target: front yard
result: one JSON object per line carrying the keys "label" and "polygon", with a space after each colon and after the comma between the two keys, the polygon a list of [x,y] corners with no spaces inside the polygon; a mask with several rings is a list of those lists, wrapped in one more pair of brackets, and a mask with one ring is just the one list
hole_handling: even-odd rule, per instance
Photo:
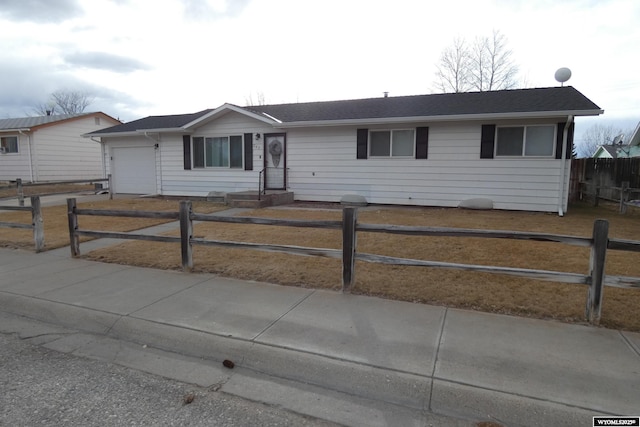
{"label": "front yard", "polygon": [[[573,322],[583,322],[587,286],[537,281],[495,274],[467,272],[430,268],[389,266],[357,262],[353,293],[371,295],[414,302]],[[358,233],[358,252],[417,259],[562,271],[588,274],[590,249],[551,243],[509,240],[445,237],[418,237],[373,233]],[[528,231],[591,237],[594,219],[599,218],[610,220],[610,237],[640,240],[640,215],[636,210],[620,216],[613,207],[594,208],[576,205],[562,219],[554,214],[501,211],[475,211],[443,208],[369,207],[359,212],[359,222],[368,223]],[[242,250],[194,246],[194,271],[213,273],[237,278],[313,288],[341,289],[341,260]],[[194,236],[208,239],[280,244],[341,249],[341,231],[332,230],[218,223],[195,224]],[[180,249],[178,244],[129,241],[113,247],[97,250],[84,255],[88,259],[166,269],[180,269]],[[640,291],[606,287],[604,293],[602,325],[609,327],[640,331]],[[274,208],[244,212],[242,216],[314,220],[340,220],[342,210],[323,205],[295,204],[286,209]],[[65,207],[44,208],[46,248],[69,244]],[[102,230],[131,230],[155,224],[159,220],[80,216],[80,228]],[[606,268],[608,274],[640,276],[640,253],[609,251]],[[177,210],[179,202],[155,199],[133,199],[119,209]],[[0,229],[0,245],[15,245],[16,237],[7,236],[7,232],[27,235],[22,246],[29,247],[29,231]],[[199,202],[193,208],[202,213],[225,209],[222,205]],[[107,202],[86,207],[116,209]],[[0,214],[0,221],[7,221],[5,214]]]}

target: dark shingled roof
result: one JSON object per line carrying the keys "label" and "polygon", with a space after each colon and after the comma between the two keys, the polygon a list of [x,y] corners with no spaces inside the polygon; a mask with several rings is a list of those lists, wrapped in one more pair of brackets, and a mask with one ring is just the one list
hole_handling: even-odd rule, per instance
{"label": "dark shingled roof", "polygon": [[338,101],[272,105],[245,107],[246,110],[265,113],[283,122],[313,121],[407,117],[423,117],[461,115],[538,112],[591,110],[601,110],[598,106],[572,87],[560,87],[496,91],[439,94]]}
{"label": "dark shingled roof", "polygon": [[155,129],[165,129],[178,128],[185,125],[198,118],[212,111],[210,108],[196,113],[176,115],[155,116],[151,116],[108,128],[89,133],[89,135],[96,135],[108,133],[131,132],[135,132],[136,130]]}
{"label": "dark shingled roof", "polygon": [[[600,111],[599,107],[571,86],[561,87],[475,92],[421,95],[320,102],[298,103],[242,107],[246,111],[261,115],[266,114],[284,123],[344,120],[421,117],[543,112],[589,112]],[[191,114],[160,116],[152,116],[90,133],[89,135],[95,135],[125,132],[134,132],[138,130],[179,128],[205,115],[214,110],[210,109]]]}

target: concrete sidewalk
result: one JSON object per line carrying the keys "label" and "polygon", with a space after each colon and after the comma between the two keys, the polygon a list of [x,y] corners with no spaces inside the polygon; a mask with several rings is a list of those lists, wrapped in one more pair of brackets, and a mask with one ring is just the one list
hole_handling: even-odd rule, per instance
{"label": "concrete sidewalk", "polygon": [[[210,274],[188,274],[71,259],[66,248],[39,254],[0,248],[0,332],[14,332],[52,349],[99,358],[161,374],[346,425],[385,426],[471,425],[482,420],[506,425],[541,425],[590,426],[594,415],[640,415],[640,334],[607,329],[461,310],[322,291],[221,278]],[[225,358],[236,363],[233,370],[221,366]],[[38,327],[25,318],[47,322]]]}

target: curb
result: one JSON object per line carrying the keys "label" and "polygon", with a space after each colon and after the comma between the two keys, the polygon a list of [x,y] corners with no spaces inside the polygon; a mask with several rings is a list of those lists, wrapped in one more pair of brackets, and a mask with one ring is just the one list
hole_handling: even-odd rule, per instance
{"label": "curb", "polygon": [[[203,370],[217,365],[221,368],[223,360],[231,360],[236,364],[231,376],[219,387],[221,391],[253,400],[284,407],[293,411],[348,425],[358,425],[356,414],[366,418],[368,425],[389,425],[389,414],[404,425],[427,425],[425,419],[440,425],[470,425],[471,420],[494,420],[506,425],[587,425],[597,413],[592,410],[526,396],[521,396],[441,379],[388,369],[261,342],[219,335],[192,329],[35,298],[0,292],[0,311],[120,341],[135,343],[132,347],[153,349],[201,360]],[[320,403],[334,406],[329,410]],[[145,366],[131,366],[144,371]]]}

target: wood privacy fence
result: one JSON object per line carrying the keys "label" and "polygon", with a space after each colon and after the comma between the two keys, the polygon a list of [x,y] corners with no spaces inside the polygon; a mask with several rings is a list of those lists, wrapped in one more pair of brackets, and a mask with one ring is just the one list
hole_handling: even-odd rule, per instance
{"label": "wood privacy fence", "polygon": [[[13,184],[0,187],[0,190],[16,188],[16,196],[10,198],[10,199],[17,198],[20,206],[24,206],[24,187],[36,187],[58,185],[83,184],[91,184],[103,182],[107,182],[110,198],[112,198],[111,188],[113,188],[111,174],[109,174],[107,178],[86,179],[80,180],[47,181],[45,182],[23,183],[21,178],[17,178]],[[56,194],[54,193],[46,193],[49,194]]]}
{"label": "wood privacy fence", "polygon": [[[640,188],[630,188],[627,181],[623,182],[621,187],[605,187],[590,183],[581,183],[579,199],[581,201],[587,201],[587,198],[595,207],[599,206],[599,200],[605,200],[619,204],[619,211],[622,215],[627,212],[627,207],[631,205],[632,206],[640,207],[640,200],[637,199],[637,195],[640,194]],[[612,195],[616,193],[617,193],[615,200]],[[604,192],[608,197],[603,196]]]}
{"label": "wood privacy fence", "polygon": [[[75,199],[67,199],[69,228],[72,257],[80,256],[79,235],[101,238],[115,238],[180,243],[183,270],[189,272],[193,267],[192,251],[194,245],[249,249],[298,255],[315,256],[342,259],[342,278],[343,292],[349,292],[355,280],[355,261],[394,265],[439,268],[495,273],[547,281],[588,285],[588,289],[585,316],[590,323],[598,324],[601,316],[602,292],[604,285],[625,288],[640,288],[640,278],[609,275],[604,275],[607,249],[640,252],[640,242],[608,238],[608,220],[595,220],[592,237],[581,237],[562,235],[508,231],[386,225],[362,224],[357,223],[357,208],[344,207],[342,221],[313,221],[285,220],[243,217],[227,217],[193,213],[191,201],[181,201],[177,212],[123,211],[78,209]],[[588,275],[554,271],[441,262],[392,257],[357,252],[357,232],[386,233],[419,236],[467,237],[524,240],[559,243],[590,248],[590,268]],[[329,229],[342,229],[342,249],[313,248],[287,245],[277,245],[201,239],[193,237],[193,221],[199,221]],[[180,237],[161,236],[103,231],[83,230],[78,227],[78,218],[82,215],[115,216],[126,217],[176,219],[180,224]]]}
{"label": "wood privacy fence", "polygon": [[569,201],[578,201],[586,198],[593,199],[595,204],[599,198],[616,202],[625,197],[623,194],[626,188],[627,196],[640,194],[640,158],[619,158],[615,159],[597,158],[585,158],[583,159],[572,159],[569,197]]}
{"label": "wood privacy fence", "polygon": [[30,211],[32,215],[32,223],[30,224],[7,222],[0,222],[0,227],[4,228],[33,229],[33,234],[36,252],[41,252],[44,248],[44,227],[41,206],[40,199],[37,195],[30,198],[31,203],[31,207],[17,206],[0,206],[0,210],[13,211]]}

